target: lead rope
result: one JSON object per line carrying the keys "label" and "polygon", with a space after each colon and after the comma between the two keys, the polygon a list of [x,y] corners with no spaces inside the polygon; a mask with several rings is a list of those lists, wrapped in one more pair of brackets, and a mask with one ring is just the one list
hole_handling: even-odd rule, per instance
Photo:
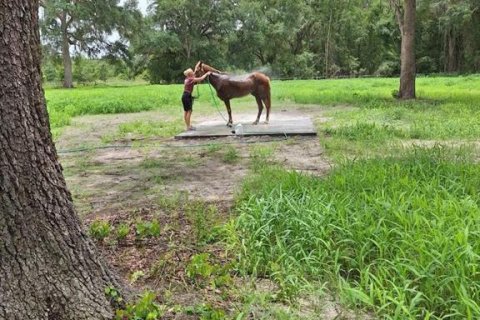
{"label": "lead rope", "polygon": [[214,93],[213,90],[212,86],[209,80],[209,75],[206,79],[209,86],[210,91],[213,102],[214,105],[217,111],[224,120],[225,121],[228,123],[228,121],[221,112],[219,108],[219,106]]}

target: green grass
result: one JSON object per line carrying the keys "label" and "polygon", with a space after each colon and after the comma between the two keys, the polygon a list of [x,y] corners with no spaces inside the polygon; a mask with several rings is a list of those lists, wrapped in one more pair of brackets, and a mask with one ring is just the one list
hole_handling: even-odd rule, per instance
{"label": "green grass", "polygon": [[[348,105],[359,107],[361,111],[353,116],[365,120],[396,120],[414,127],[416,134],[421,137],[450,137],[450,133],[440,129],[441,125],[447,123],[454,135],[460,137],[478,136],[480,131],[479,125],[475,120],[479,115],[478,101],[480,101],[480,76],[471,76],[461,77],[417,78],[417,92],[421,103],[398,103],[392,97],[392,92],[398,88],[398,79],[382,78],[338,80],[317,80],[272,81],[273,113],[277,105],[292,102],[300,104],[317,104],[333,106]],[[87,114],[102,114],[125,113],[156,109],[169,114],[178,114],[181,110],[180,97],[183,89],[181,85],[137,85],[120,87],[82,87],[71,90],[67,89],[45,89],[52,128],[56,129],[69,124],[72,117]],[[200,98],[195,101],[194,110],[214,112],[210,95],[206,85],[201,85]],[[235,106],[254,103],[251,96],[235,100]]]}
{"label": "green grass", "polygon": [[[301,104],[316,104],[333,105],[346,104],[371,108],[376,108],[395,103],[392,97],[392,92],[398,89],[398,79],[392,78],[366,78],[368,79],[328,80],[321,80],[317,81],[307,80],[300,80],[280,82],[274,82],[272,86],[274,98],[281,100],[289,100]],[[479,84],[480,82],[480,76],[475,75],[460,77],[421,77],[417,78],[417,97],[423,100],[446,102],[460,102],[469,105],[475,104],[478,100],[480,96]]]}
{"label": "green grass", "polygon": [[174,121],[136,121],[120,124],[116,133],[106,135],[102,137],[102,142],[109,143],[116,140],[141,138],[162,137],[169,137],[174,136],[179,133],[184,129],[184,124],[179,120]]}
{"label": "green grass", "polygon": [[473,163],[465,150],[454,151],[440,147],[429,149],[416,149],[403,152],[403,156],[350,161],[341,165],[323,179],[306,176],[267,166],[246,183],[238,205],[239,217],[236,225],[242,241],[241,260],[244,271],[274,279],[287,295],[294,295],[305,283],[328,282],[346,303],[373,310],[390,319],[476,319],[480,316],[480,166]]}
{"label": "green grass", "polygon": [[233,164],[237,163],[240,157],[239,153],[235,147],[233,146],[227,146],[225,151],[223,155],[223,162],[227,163],[228,164]]}

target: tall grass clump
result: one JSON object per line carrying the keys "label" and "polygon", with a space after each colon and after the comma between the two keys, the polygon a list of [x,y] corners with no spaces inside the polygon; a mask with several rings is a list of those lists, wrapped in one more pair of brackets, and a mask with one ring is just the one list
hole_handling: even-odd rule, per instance
{"label": "tall grass clump", "polygon": [[438,146],[431,148],[418,148],[404,152],[404,155],[348,162],[340,165],[323,179],[307,176],[267,166],[246,182],[238,203],[239,216],[237,226],[241,241],[241,266],[245,272],[270,277],[292,293],[300,283],[329,282],[345,303],[367,308],[388,319],[480,319],[480,167],[471,160],[468,151],[447,149]]}

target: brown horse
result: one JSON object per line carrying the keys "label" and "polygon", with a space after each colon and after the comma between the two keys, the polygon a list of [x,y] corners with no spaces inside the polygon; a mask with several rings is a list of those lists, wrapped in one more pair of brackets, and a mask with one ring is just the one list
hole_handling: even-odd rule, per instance
{"label": "brown horse", "polygon": [[270,80],[265,74],[257,72],[252,73],[241,77],[228,75],[199,61],[196,66],[194,71],[197,78],[209,71],[212,72],[208,78],[209,81],[216,91],[218,96],[225,104],[229,117],[227,126],[232,126],[233,123],[230,104],[231,99],[245,96],[251,94],[255,97],[258,107],[258,114],[256,119],[253,123],[255,126],[259,122],[262,112],[264,103],[266,110],[266,119],[265,123],[268,125],[271,105]]}

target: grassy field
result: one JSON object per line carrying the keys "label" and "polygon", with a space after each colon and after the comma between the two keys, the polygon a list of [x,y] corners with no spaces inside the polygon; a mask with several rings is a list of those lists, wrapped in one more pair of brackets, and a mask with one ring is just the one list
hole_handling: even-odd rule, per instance
{"label": "grassy field", "polygon": [[[344,113],[333,111],[335,119],[334,126],[342,128],[327,130],[328,134],[345,137],[354,140],[365,138],[383,143],[386,139],[397,138],[430,139],[472,138],[480,136],[479,112],[478,103],[480,99],[480,76],[469,76],[453,78],[421,78],[417,80],[419,101],[412,103],[398,103],[391,96],[397,85],[397,79],[366,79],[303,81],[273,81],[272,90],[274,104],[292,102],[299,104],[333,106],[350,106],[359,107],[353,112]],[[182,85],[137,85],[136,86],[82,87],[74,90],[56,89],[46,89],[46,96],[53,132],[70,123],[72,117],[88,114],[105,114],[137,112],[155,109],[170,114],[181,114],[180,99]],[[196,103],[196,109],[201,112],[212,111],[212,98],[207,86],[203,85],[200,92],[200,97]],[[250,98],[242,98],[240,104],[252,103]]]}
{"label": "grassy field", "polygon": [[240,213],[237,224],[242,240],[242,269],[255,275],[273,277],[280,284],[286,294],[294,295],[308,283],[329,283],[348,304],[373,309],[387,318],[398,319],[440,319],[444,318],[475,319],[480,316],[480,268],[480,167],[471,161],[468,151],[435,147],[431,149],[404,150],[403,155],[349,162],[335,169],[323,180],[269,167],[263,168],[245,185],[238,209]]}
{"label": "grassy field", "polygon": [[[296,302],[302,296],[320,292],[332,294],[349,308],[389,319],[480,319],[480,170],[478,165],[480,133],[480,76],[419,78],[417,82],[418,100],[411,102],[399,102],[392,98],[398,79],[366,79],[272,82],[274,112],[293,107],[314,117],[319,133],[320,142],[335,167],[321,178],[288,170],[272,159],[276,147],[259,145],[251,149],[247,161],[234,146],[211,145],[187,162],[205,161],[205,154],[217,158],[224,164],[249,166],[249,174],[235,200],[233,220],[226,224],[228,246],[238,259],[232,268],[236,273],[274,280],[280,291],[271,300]],[[123,123],[101,138],[101,143],[108,144],[133,136],[148,137],[168,137],[182,130],[180,97],[182,86],[141,86],[81,88],[75,90],[47,89],[46,94],[55,139],[62,139],[62,131],[77,116],[91,114],[129,113],[152,110],[165,116],[168,121],[151,119],[134,120]],[[194,109],[199,113],[209,114],[214,113],[208,88],[203,84]],[[243,109],[253,104],[252,97],[234,101],[234,110]],[[147,170],[155,170],[160,162],[154,160]],[[175,164],[179,155],[173,155]]]}

